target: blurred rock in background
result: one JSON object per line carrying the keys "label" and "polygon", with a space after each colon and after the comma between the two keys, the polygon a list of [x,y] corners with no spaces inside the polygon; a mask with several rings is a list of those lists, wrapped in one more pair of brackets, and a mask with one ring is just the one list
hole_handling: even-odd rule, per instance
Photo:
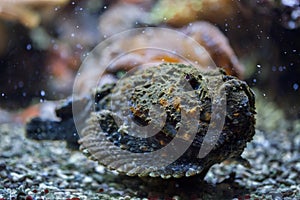
{"label": "blurred rock in background", "polygon": [[[192,27],[200,21],[207,21],[217,26],[227,38],[228,43],[232,48],[236,58],[235,62],[245,66],[243,77],[251,86],[258,88],[268,101],[275,101],[285,112],[291,118],[299,118],[300,106],[299,86],[300,64],[299,20],[300,12],[299,1],[295,0],[288,1],[282,0],[247,1],[215,0],[191,0],[181,1],[159,0],[155,1],[127,0],[102,1],[94,0],[83,1],[53,0],[40,1],[34,0],[18,0],[13,2],[6,0],[0,2],[0,73],[0,108],[8,110],[18,110],[45,100],[55,100],[65,98],[71,94],[75,75],[83,60],[98,43],[112,35],[131,28],[150,26],[166,27],[184,31],[184,27]],[[192,37],[200,37],[197,31]]]}

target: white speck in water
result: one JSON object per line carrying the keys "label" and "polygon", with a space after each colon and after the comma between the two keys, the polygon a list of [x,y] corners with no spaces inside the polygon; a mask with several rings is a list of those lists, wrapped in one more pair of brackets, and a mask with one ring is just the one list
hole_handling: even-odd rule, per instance
{"label": "white speck in water", "polygon": [[24,86],[24,82],[20,81],[18,83],[18,87],[21,88]]}
{"label": "white speck in water", "polygon": [[31,44],[27,44],[26,48],[27,50],[31,50],[32,48]]}
{"label": "white speck in water", "polygon": [[23,91],[22,96],[26,97],[27,93],[25,91],[24,93]]}
{"label": "white speck in water", "polygon": [[55,7],[54,10],[54,11],[58,11],[59,9],[59,7]]}
{"label": "white speck in water", "polygon": [[74,5],[76,3],[74,1],[70,4]]}
{"label": "white speck in water", "polygon": [[73,33],[72,32],[71,37],[74,37],[76,35]]}
{"label": "white speck in water", "polygon": [[295,91],[299,89],[299,85],[296,83],[294,83],[293,86],[293,88]]}
{"label": "white speck in water", "polygon": [[261,68],[261,65],[259,64],[257,64],[257,68]]}
{"label": "white speck in water", "polygon": [[4,97],[5,95],[5,93],[1,93],[1,96]]}
{"label": "white speck in water", "polygon": [[107,6],[104,6],[103,9],[107,9]]}
{"label": "white speck in water", "polygon": [[43,90],[41,90],[40,94],[41,96],[45,96],[45,91]]}
{"label": "white speck in water", "polygon": [[165,21],[168,19],[165,17],[162,19]]}
{"label": "white speck in water", "polygon": [[295,22],[291,21],[288,22],[288,27],[291,29],[295,29],[297,26]]}
{"label": "white speck in water", "polygon": [[253,79],[253,83],[256,83],[258,81],[255,79]]}
{"label": "white speck in water", "polygon": [[281,0],[282,4],[290,7],[297,6],[299,4],[298,0],[282,0],[282,2]]}
{"label": "white speck in water", "polygon": [[53,45],[53,50],[58,50],[58,45],[56,44]]}
{"label": "white speck in water", "polygon": [[79,29],[79,25],[76,25],[76,28]]}
{"label": "white speck in water", "polygon": [[285,66],[279,66],[278,69],[280,72],[284,71],[285,70]]}
{"label": "white speck in water", "polygon": [[83,49],[83,46],[80,44],[76,44],[76,48],[81,49]]}

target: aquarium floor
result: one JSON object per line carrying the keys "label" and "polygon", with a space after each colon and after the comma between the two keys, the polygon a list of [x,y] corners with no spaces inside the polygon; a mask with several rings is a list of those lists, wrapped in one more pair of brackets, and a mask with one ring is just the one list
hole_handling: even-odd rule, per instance
{"label": "aquarium floor", "polygon": [[199,181],[197,177],[177,180],[144,179],[129,177],[108,171],[94,162],[89,160],[80,152],[67,149],[64,142],[55,141],[38,142],[27,139],[24,135],[24,126],[15,124],[1,124],[0,129],[0,199],[74,199],[176,199],[300,199],[300,134],[296,132],[275,131],[265,132],[257,130],[253,141],[249,144],[242,156],[249,160],[252,166],[250,169],[236,163],[224,163],[213,166],[203,181]]}

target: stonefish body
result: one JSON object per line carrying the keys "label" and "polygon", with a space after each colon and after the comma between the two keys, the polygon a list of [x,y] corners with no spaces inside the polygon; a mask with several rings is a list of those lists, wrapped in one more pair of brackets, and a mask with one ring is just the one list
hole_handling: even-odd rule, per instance
{"label": "stonefish body", "polygon": [[[171,178],[177,178],[198,175],[204,176],[212,165],[228,159],[239,159],[247,143],[252,140],[255,130],[255,116],[254,94],[246,83],[226,74],[221,70],[217,69],[208,71],[204,71],[188,65],[164,63],[160,65],[137,70],[125,76],[113,84],[107,84],[95,89],[89,101],[93,101],[95,106],[80,136],[80,149],[92,158],[108,168],[131,176]],[[34,138],[45,133],[50,134],[47,126],[52,127],[52,131],[57,127],[61,127],[62,132],[74,132],[75,126],[70,119],[72,115],[70,103],[57,110],[61,117],[61,122],[51,122],[39,119],[34,119],[27,126],[27,136]]]}

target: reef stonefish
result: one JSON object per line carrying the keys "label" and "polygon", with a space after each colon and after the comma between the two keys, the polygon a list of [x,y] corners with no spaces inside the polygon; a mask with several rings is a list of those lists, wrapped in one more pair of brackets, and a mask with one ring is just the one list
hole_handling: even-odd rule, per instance
{"label": "reef stonefish", "polygon": [[[255,117],[254,94],[246,83],[232,76],[225,75],[222,70],[202,71],[191,66],[180,64],[161,64],[161,65],[133,72],[130,76],[122,78],[115,84],[108,84],[96,89],[95,96],[95,110],[91,115],[87,126],[83,130],[79,148],[101,164],[109,168],[128,175],[159,177],[165,178],[191,176],[199,174],[205,175],[210,167],[227,159],[239,159],[246,145],[252,138],[255,132]],[[213,110],[213,103],[220,106],[223,101],[223,106],[218,109]],[[204,142],[205,138],[209,131],[212,137]],[[206,148],[207,152],[200,155],[201,148]],[[216,94],[223,89],[224,95]],[[214,144],[203,144],[209,142]]]}

